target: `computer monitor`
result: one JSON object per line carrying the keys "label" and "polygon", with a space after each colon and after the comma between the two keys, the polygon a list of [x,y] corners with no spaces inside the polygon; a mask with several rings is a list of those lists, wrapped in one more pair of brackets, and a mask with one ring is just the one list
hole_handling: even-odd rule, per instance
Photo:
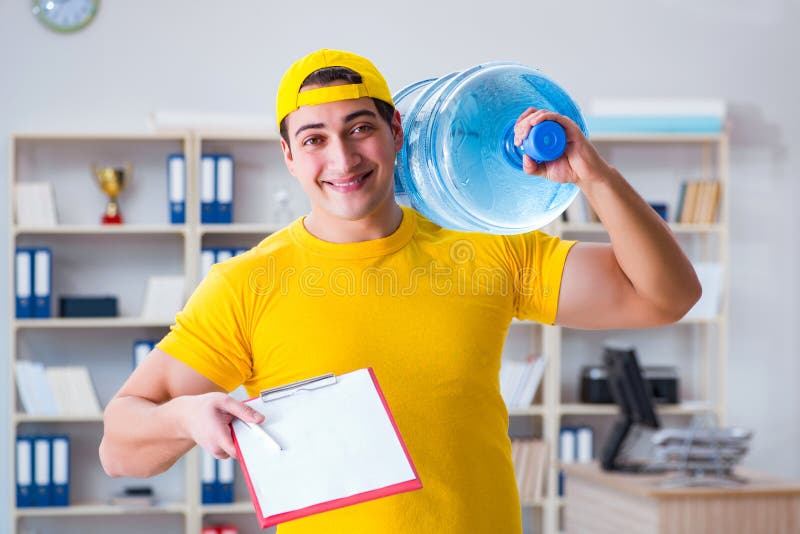
{"label": "computer monitor", "polygon": [[660,428],[661,424],[654,407],[650,385],[643,377],[634,348],[629,346],[609,345],[604,348],[604,362],[607,369],[608,384],[612,396],[619,408],[621,417],[616,423],[602,450],[601,463],[604,470],[625,471],[640,471],[644,469],[644,465],[621,462],[619,458],[620,452],[629,433],[635,424],[655,429]]}

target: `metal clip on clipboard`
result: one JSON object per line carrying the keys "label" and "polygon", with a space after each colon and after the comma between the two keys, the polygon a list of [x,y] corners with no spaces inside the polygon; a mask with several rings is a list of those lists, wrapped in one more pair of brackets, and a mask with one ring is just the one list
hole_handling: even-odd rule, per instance
{"label": "metal clip on clipboard", "polygon": [[260,392],[260,397],[263,402],[267,402],[292,395],[297,392],[305,390],[312,390],[336,384],[337,380],[333,373],[329,373],[324,375],[303,380],[277,387],[264,390]]}

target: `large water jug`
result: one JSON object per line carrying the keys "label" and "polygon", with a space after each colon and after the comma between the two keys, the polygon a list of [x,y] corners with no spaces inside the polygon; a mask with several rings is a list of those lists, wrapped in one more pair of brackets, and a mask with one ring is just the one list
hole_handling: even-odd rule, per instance
{"label": "large water jug", "polygon": [[403,122],[405,138],[395,166],[395,194],[400,203],[409,204],[442,227],[507,235],[525,232],[540,228],[558,217],[575,197],[579,189],[573,184],[560,184],[541,177],[525,174],[522,169],[522,152],[539,161],[553,160],[564,150],[565,135],[560,125],[549,120],[536,126],[521,147],[514,146],[513,125],[522,112],[531,107],[553,111],[569,117],[587,134],[585,123],[577,106],[562,88],[535,69],[518,63],[490,62],[438,78],[421,81],[406,87],[395,95],[394,100]]}

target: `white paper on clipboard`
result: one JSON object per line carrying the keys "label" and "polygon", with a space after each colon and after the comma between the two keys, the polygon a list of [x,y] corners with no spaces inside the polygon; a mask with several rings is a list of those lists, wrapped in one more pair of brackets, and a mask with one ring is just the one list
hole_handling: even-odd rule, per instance
{"label": "white paper on clipboard", "polygon": [[278,398],[262,400],[263,396],[245,402],[264,415],[266,420],[260,425],[282,448],[281,452],[265,445],[263,437],[239,420],[233,420],[232,429],[240,460],[261,525],[265,527],[307,515],[402,492],[421,488],[421,483],[372,370],[363,369],[336,376],[333,384],[313,389],[283,390]]}

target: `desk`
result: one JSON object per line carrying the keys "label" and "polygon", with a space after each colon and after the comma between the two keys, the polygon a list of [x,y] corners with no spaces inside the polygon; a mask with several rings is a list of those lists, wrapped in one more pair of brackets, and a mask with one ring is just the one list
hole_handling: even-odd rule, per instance
{"label": "desk", "polygon": [[603,472],[597,464],[569,464],[563,466],[565,474],[565,525],[567,534],[715,534],[719,533],[730,534],[800,534],[800,482],[783,480],[738,469],[735,473],[748,479],[749,483],[736,488],[702,487],[664,488],[658,485],[666,479],[677,475],[642,475]]}

